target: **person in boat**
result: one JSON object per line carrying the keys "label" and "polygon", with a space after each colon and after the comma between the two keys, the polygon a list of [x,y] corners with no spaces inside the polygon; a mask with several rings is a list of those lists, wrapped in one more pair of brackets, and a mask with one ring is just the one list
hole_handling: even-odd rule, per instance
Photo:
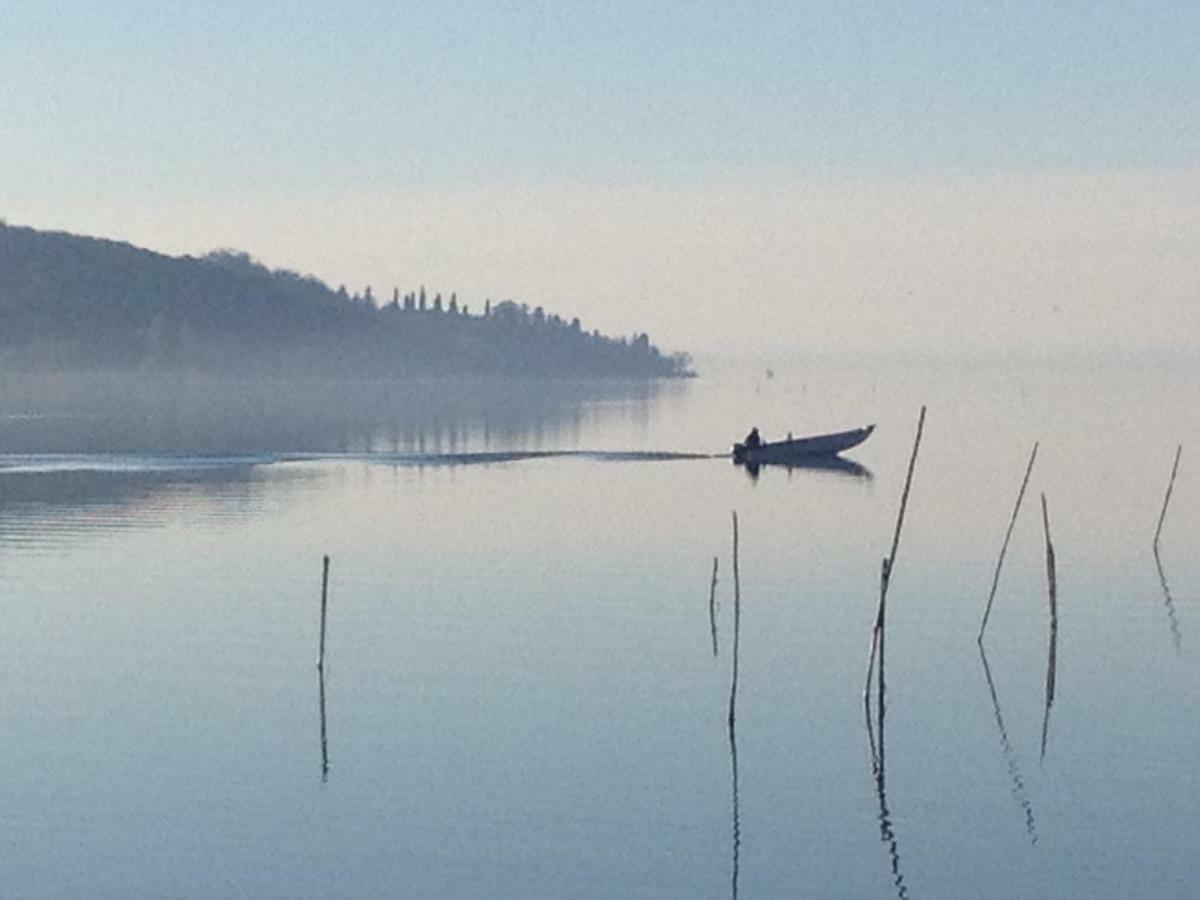
{"label": "person in boat", "polygon": [[744,440],[743,444],[744,448],[753,449],[759,448],[763,443],[757,427],[754,426]]}

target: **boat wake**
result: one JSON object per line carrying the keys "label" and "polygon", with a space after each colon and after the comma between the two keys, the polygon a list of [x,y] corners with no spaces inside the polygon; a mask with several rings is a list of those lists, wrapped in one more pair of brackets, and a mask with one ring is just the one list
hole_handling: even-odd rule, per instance
{"label": "boat wake", "polygon": [[560,451],[507,451],[460,453],[412,454],[364,454],[356,458],[366,461],[398,465],[421,466],[490,464],[542,459],[580,459],[607,462],[647,462],[697,460],[727,458],[728,454],[686,453],[669,451],[613,451],[564,450]]}
{"label": "boat wake", "polygon": [[223,455],[215,456],[136,454],[0,454],[0,475],[30,475],[72,473],[122,474],[189,472],[261,465],[284,461],[283,457],[276,455]]}
{"label": "boat wake", "polygon": [[447,453],[388,453],[370,452],[344,453],[291,453],[198,455],[176,454],[0,454],[0,475],[32,475],[66,473],[90,473],[121,474],[189,472],[298,463],[353,462],[382,465],[420,467],[486,465],[544,459],[579,459],[607,462],[653,462],[726,458],[727,454],[685,453],[669,451],[515,450]]}

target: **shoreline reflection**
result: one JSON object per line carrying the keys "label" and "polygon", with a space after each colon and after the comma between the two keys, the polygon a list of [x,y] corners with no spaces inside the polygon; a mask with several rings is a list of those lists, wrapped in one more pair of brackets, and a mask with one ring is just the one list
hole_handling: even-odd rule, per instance
{"label": "shoreline reflection", "polygon": [[155,453],[222,454],[377,452],[436,454],[574,443],[584,425],[615,420],[645,418],[655,402],[690,390],[688,384],[598,379],[532,381],[513,378],[457,378],[394,380],[263,379],[198,376],[164,379],[147,375],[50,373],[42,376],[6,376],[0,403],[0,454],[41,453]]}

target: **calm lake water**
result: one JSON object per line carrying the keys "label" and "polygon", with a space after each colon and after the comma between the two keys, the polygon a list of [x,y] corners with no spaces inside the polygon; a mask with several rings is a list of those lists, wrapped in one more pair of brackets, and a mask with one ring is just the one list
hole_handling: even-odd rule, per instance
{"label": "calm lake water", "polygon": [[[2,599],[0,893],[16,897],[1190,897],[1200,893],[1197,690],[1200,686],[1200,422],[1195,369],[1181,365],[824,363],[708,367],[696,381],[657,384],[248,386],[6,378],[0,386],[0,595]],[[768,439],[870,423],[879,429],[851,456],[864,470],[763,470],[756,480],[717,454],[756,423]],[[928,414],[888,601],[883,773],[861,701],[882,556],[888,552],[921,404]],[[1033,442],[1041,445],[1002,572],[981,656],[975,637]],[[1046,708],[1050,630],[1040,496],[1045,495],[1056,555],[1058,608],[1052,704]],[[731,512],[739,521],[736,720],[729,726],[735,612]],[[317,671],[322,555],[331,556],[325,675]],[[1155,564],[1152,545],[1177,445],[1183,453]]]}

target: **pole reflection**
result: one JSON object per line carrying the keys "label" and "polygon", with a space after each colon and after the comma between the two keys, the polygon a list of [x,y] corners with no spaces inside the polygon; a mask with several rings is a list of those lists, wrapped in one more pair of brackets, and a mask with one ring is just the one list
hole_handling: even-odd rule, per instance
{"label": "pole reflection", "polygon": [[1039,763],[1044,763],[1047,745],[1049,718],[1054,699],[1056,679],[1056,657],[1058,620],[1057,606],[1056,556],[1050,533],[1046,497],[1043,493],[1041,497],[1045,540],[1045,550],[1047,574],[1049,617],[1050,617],[1045,686],[1044,711],[1042,727]]}
{"label": "pole reflection", "polygon": [[741,837],[740,828],[736,734],[736,708],[740,635],[740,590],[738,540],[738,523],[737,512],[732,513],[733,539],[732,561],[734,592],[734,617],[731,684],[727,720],[731,762],[732,830],[731,893],[734,900],[738,897],[740,846]]}
{"label": "pole reflection", "polygon": [[980,657],[992,704],[994,718],[996,722],[1003,755],[1012,785],[1011,791],[1024,813],[1026,831],[1032,844],[1036,844],[1038,839],[1033,808],[1014,752],[1006,730],[997,693],[984,648],[982,643],[978,643]]}
{"label": "pole reflection", "polygon": [[730,753],[732,794],[732,852],[731,875],[731,895],[735,900],[738,896],[740,844],[741,836],[740,827],[738,766],[735,718],[731,715],[728,721],[728,733]]}
{"label": "pole reflection", "polygon": [[1161,586],[1164,596],[1164,602],[1177,654],[1181,648],[1181,634],[1174,601],[1169,589],[1162,564],[1159,548],[1162,531],[1178,471],[1183,445],[1178,445],[1174,458],[1169,481],[1152,543],[1153,552]]}
{"label": "pole reflection", "polygon": [[1044,763],[1047,748],[1048,728],[1051,710],[1054,700],[1056,677],[1057,622],[1054,618],[1051,624],[1048,645],[1044,708],[1041,737],[1040,752],[1040,762]]}
{"label": "pole reflection", "polygon": [[[907,889],[901,872],[899,846],[886,798],[885,749],[886,691],[885,661],[887,597],[896,560],[926,416],[926,408],[922,405],[920,412],[889,554],[882,559],[879,588],[879,600],[869,653],[867,676],[863,694],[865,719],[879,809],[880,838],[887,846],[890,859],[893,883],[901,900],[907,897]],[[878,744],[872,722],[870,701],[873,675],[877,671],[878,682],[877,710]]]}
{"label": "pole reflection", "polygon": [[1181,652],[1182,640],[1181,631],[1174,601],[1165,574],[1157,544],[1154,548],[1154,559],[1164,599],[1164,604],[1172,637],[1173,644],[1177,653]]}
{"label": "pole reflection", "polygon": [[[879,701],[876,706],[877,724],[873,726],[871,711],[869,683],[864,698],[865,723],[871,758],[872,773],[879,807],[877,818],[879,823],[880,839],[887,847],[893,884],[900,900],[906,900],[908,893],[901,867],[899,844],[888,803],[886,793],[885,738],[886,706],[884,702],[885,686],[885,673],[882,634],[880,634],[877,662]],[[881,591],[886,591],[888,567],[885,561],[881,582]]]}
{"label": "pole reflection", "polygon": [[327,729],[326,706],[325,678],[323,665],[318,665],[319,703],[320,742],[321,756],[321,779],[323,784],[328,781],[329,767]]}
{"label": "pole reflection", "polygon": [[718,558],[714,555],[710,587],[709,610],[711,642],[712,642],[712,652],[715,660],[718,655],[718,641],[716,621],[716,594],[718,567]]}

